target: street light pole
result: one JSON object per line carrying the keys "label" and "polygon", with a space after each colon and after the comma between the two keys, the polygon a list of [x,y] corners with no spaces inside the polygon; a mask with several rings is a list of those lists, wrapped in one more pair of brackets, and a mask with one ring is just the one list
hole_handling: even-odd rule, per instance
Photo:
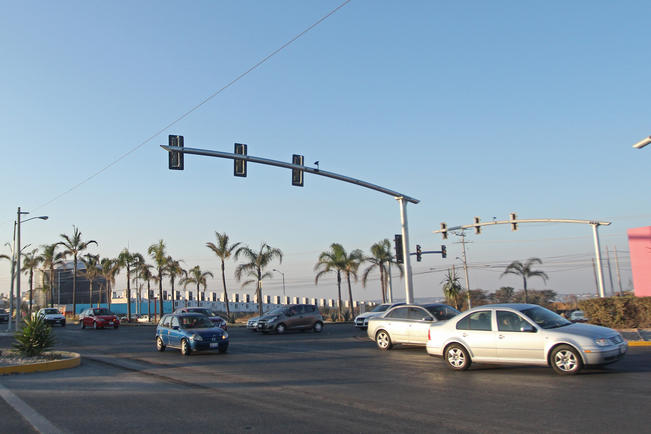
{"label": "street light pole", "polygon": [[651,144],[651,136],[645,138],[633,145],[633,148],[640,149],[650,144]]}
{"label": "street light pole", "polygon": [[283,297],[285,297],[286,296],[285,291],[285,278],[284,273],[279,270],[275,269],[272,270],[275,271],[281,274],[282,278],[283,292]]}

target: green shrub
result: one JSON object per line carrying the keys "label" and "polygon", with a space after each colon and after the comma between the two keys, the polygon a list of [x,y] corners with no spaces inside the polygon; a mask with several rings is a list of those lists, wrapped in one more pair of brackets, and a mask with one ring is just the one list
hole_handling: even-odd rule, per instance
{"label": "green shrub", "polygon": [[25,319],[23,328],[15,334],[16,341],[13,346],[21,355],[30,357],[39,355],[44,351],[54,346],[55,340],[50,328],[42,318],[38,317],[31,319]]}
{"label": "green shrub", "polygon": [[619,297],[597,298],[580,301],[578,304],[588,318],[590,323],[618,329],[635,328],[646,328],[651,327],[651,297],[622,296],[624,297]]}

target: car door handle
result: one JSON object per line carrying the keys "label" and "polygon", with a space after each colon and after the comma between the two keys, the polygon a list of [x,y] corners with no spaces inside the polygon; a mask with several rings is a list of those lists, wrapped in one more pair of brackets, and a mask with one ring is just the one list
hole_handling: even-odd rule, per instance
{"label": "car door handle", "polygon": [[505,337],[505,335],[501,334],[499,334],[498,337],[500,339],[504,339]]}
{"label": "car door handle", "polygon": [[464,332],[463,334],[462,332],[462,335],[463,337],[467,337],[468,335],[468,334]]}

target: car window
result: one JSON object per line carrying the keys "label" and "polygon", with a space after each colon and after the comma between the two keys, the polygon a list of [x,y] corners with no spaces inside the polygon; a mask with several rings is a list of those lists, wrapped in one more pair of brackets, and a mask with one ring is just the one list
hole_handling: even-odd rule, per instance
{"label": "car window", "polygon": [[307,311],[306,310],[304,305],[300,305],[296,307],[297,314],[303,314]]}
{"label": "car window", "polygon": [[424,309],[419,308],[415,307],[411,307],[409,308],[408,309],[408,313],[409,319],[422,321],[423,320],[427,321],[428,320],[433,320],[433,319],[429,312],[428,312]]}
{"label": "car window", "polygon": [[313,305],[306,305],[305,308],[306,313],[311,313],[315,311],[315,306]]}
{"label": "car window", "polygon": [[491,323],[491,315],[490,311],[478,311],[480,312],[475,312],[466,316],[456,323],[456,328],[462,330],[471,330],[488,331],[492,330]]}
{"label": "car window", "polygon": [[451,307],[447,306],[446,309],[446,319],[448,319],[452,318],[456,316],[461,313],[459,311]]}
{"label": "car window", "polygon": [[561,327],[572,324],[571,322],[557,314],[544,308],[539,306],[536,306],[528,309],[522,310],[522,313],[532,320],[540,327],[544,329],[549,329]]}
{"label": "car window", "polygon": [[176,327],[180,327],[179,320],[178,322],[178,317],[172,317],[171,323],[170,323],[172,328]]}
{"label": "car window", "polygon": [[375,307],[375,308],[370,311],[372,312],[383,312],[387,310],[388,309],[390,305],[388,304],[382,304]]}
{"label": "car window", "polygon": [[212,322],[207,317],[203,316],[184,316],[180,318],[181,327],[185,329],[204,328],[209,328],[213,327]]}
{"label": "car window", "polygon": [[405,308],[396,308],[389,312],[386,316],[386,318],[397,319],[405,319],[409,318],[408,312],[408,308],[404,307]]}
{"label": "car window", "polygon": [[162,326],[168,328],[170,327],[171,321],[171,317],[166,315],[167,316],[164,316],[161,322]]}
{"label": "car window", "polygon": [[527,323],[525,320],[515,313],[507,311],[497,311],[497,316],[498,330],[501,331],[516,332],[520,332],[522,326],[527,325]]}

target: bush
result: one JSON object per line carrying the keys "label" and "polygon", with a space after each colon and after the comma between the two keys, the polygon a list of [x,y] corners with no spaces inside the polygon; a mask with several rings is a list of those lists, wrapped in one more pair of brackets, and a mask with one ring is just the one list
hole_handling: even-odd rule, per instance
{"label": "bush", "polygon": [[578,304],[588,318],[590,323],[618,329],[635,328],[646,328],[651,327],[651,297],[622,296],[624,297],[618,297],[598,298],[580,301]]}
{"label": "bush", "polygon": [[55,340],[50,328],[42,318],[39,317],[31,319],[25,319],[23,328],[15,334],[16,341],[13,346],[21,355],[29,357],[39,355],[44,351],[54,346]]}

